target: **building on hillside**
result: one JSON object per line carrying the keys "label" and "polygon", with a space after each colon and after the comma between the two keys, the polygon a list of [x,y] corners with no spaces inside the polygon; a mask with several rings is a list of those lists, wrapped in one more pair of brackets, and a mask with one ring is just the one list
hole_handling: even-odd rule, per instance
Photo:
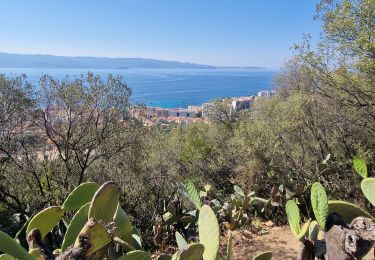
{"label": "building on hillside", "polygon": [[169,112],[169,116],[172,117],[180,117],[185,118],[192,117],[196,117],[196,113],[193,111],[188,110],[184,109],[170,109]]}
{"label": "building on hillside", "polygon": [[259,91],[257,96],[260,97],[270,97],[274,95],[275,93],[275,91],[274,90],[268,91],[270,90],[262,90],[264,91]]}
{"label": "building on hillside", "polygon": [[195,116],[197,117],[201,117],[202,115],[202,107],[200,106],[188,106],[188,110],[194,112],[195,112]]}
{"label": "building on hillside", "polygon": [[157,108],[156,108],[155,112],[157,117],[159,118],[160,117],[168,117],[169,115],[169,109]]}
{"label": "building on hillside", "polygon": [[213,103],[203,103],[201,109],[202,107],[202,118],[204,118],[209,119],[213,112],[212,109],[213,111]]}
{"label": "building on hillside", "polygon": [[248,96],[250,97],[245,97],[235,98],[232,100],[231,105],[232,110],[237,111],[245,109],[249,109],[251,105],[252,105],[254,101],[254,97],[252,96]]}

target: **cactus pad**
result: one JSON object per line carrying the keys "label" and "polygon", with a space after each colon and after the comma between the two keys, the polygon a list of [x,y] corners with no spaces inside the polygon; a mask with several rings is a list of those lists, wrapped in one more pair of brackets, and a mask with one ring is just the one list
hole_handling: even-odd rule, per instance
{"label": "cactus pad", "polygon": [[186,192],[185,194],[188,198],[195,206],[198,209],[200,209],[201,205],[200,195],[198,191],[195,187],[194,183],[192,181],[188,181],[184,186],[185,186]]}
{"label": "cactus pad", "polygon": [[299,241],[303,241],[304,240],[306,235],[308,234],[310,223],[311,220],[309,218],[308,222],[304,223],[297,237],[296,237]]}
{"label": "cactus pad", "polygon": [[374,207],[375,205],[375,178],[367,178],[363,180],[362,180],[361,184],[361,188],[364,195]]}
{"label": "cactus pad", "polygon": [[175,233],[175,237],[178,247],[178,248],[180,251],[184,250],[188,248],[188,245],[186,241],[182,235],[177,231]]}
{"label": "cactus pad", "polygon": [[125,211],[121,208],[120,203],[117,208],[114,220],[116,229],[115,230],[115,236],[120,238],[127,242],[127,243],[131,243],[132,239],[132,231],[133,227],[128,216]]}
{"label": "cactus pad", "polygon": [[91,204],[89,211],[88,217],[100,221],[107,223],[111,222],[113,219],[118,206],[120,192],[118,186],[113,182],[105,182],[97,191],[92,199]]}
{"label": "cactus pad", "polygon": [[313,222],[312,220],[309,226],[308,240],[313,241],[317,240],[319,232],[319,223],[318,225],[317,221],[313,220]]}
{"label": "cactus pad", "polygon": [[367,166],[364,160],[358,157],[355,157],[353,160],[353,167],[356,173],[363,178],[367,178]]}
{"label": "cactus pad", "polygon": [[[10,259],[7,255],[9,255],[13,257],[18,259],[33,260],[33,257],[30,255],[28,253],[24,248],[8,235],[0,230],[0,251],[4,252],[3,259]],[[8,257],[8,258],[4,258],[7,257]]]}
{"label": "cactus pad", "polygon": [[77,237],[81,230],[84,226],[87,221],[88,211],[89,211],[90,203],[87,203],[77,211],[70,222],[70,223],[65,234],[63,242],[61,247],[62,251],[65,251],[70,245],[74,244],[75,241]]}
{"label": "cactus pad", "polygon": [[86,251],[86,256],[89,256],[93,254],[102,249],[110,243],[112,242],[110,235],[102,223],[97,222],[96,220],[91,218],[87,222],[79,234],[75,242],[74,247],[77,248],[88,248],[87,253]]}
{"label": "cactus pad", "polygon": [[288,200],[285,207],[286,208],[286,212],[289,224],[293,234],[298,239],[300,231],[300,212],[298,207],[294,200]]}
{"label": "cactus pad", "polygon": [[182,260],[198,260],[202,259],[203,254],[205,249],[203,245],[198,243],[193,243],[188,246],[187,250],[182,251],[179,255],[179,259]]}
{"label": "cactus pad", "polygon": [[328,200],[326,192],[323,186],[323,185],[318,182],[316,182],[312,185],[311,192],[311,202],[314,214],[316,219],[318,223],[321,227],[323,229],[325,229],[326,219],[328,215]]}
{"label": "cactus pad", "polygon": [[99,189],[99,185],[95,183],[91,182],[86,182],[88,183],[83,183],[76,187],[68,196],[64,202],[62,206],[62,209],[66,211],[79,210],[82,206],[91,201],[93,196],[98,189]]}
{"label": "cactus pad", "polygon": [[205,205],[201,208],[199,216],[198,224],[200,243],[202,243],[205,249],[204,251],[203,258],[205,260],[215,260],[219,249],[219,240],[220,232],[218,222],[215,214],[209,206]]}
{"label": "cactus pad", "polygon": [[27,227],[26,232],[27,236],[30,232],[30,231],[36,228],[40,231],[42,238],[44,238],[50,230],[52,230],[59,222],[62,218],[64,214],[64,210],[63,210],[59,207],[54,206],[45,209],[41,211],[31,219]]}
{"label": "cactus pad", "polygon": [[345,222],[349,224],[355,218],[361,216],[373,219],[373,217],[366,211],[351,203],[343,201],[337,200],[331,200],[328,202],[329,208],[329,213],[333,213],[334,212],[338,214],[342,217]]}

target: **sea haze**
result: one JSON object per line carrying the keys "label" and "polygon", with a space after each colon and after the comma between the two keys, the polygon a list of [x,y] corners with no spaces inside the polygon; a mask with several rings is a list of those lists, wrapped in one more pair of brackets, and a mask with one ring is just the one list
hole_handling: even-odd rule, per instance
{"label": "sea haze", "polygon": [[132,89],[132,99],[133,103],[142,103],[150,106],[171,107],[186,107],[189,105],[198,105],[218,98],[229,97],[236,97],[250,95],[254,95],[261,90],[268,90],[273,89],[272,81],[277,72],[273,70],[259,69],[193,69],[181,68],[177,69],[169,68],[147,69],[136,68],[126,69],[77,69],[69,68],[65,69],[61,68],[0,68],[0,72],[10,76],[25,74],[28,81],[38,87],[39,77],[44,73],[55,77],[61,79],[67,75],[73,78],[78,75],[87,73],[87,70],[104,77],[110,73],[114,75],[119,75],[123,76],[124,80]]}

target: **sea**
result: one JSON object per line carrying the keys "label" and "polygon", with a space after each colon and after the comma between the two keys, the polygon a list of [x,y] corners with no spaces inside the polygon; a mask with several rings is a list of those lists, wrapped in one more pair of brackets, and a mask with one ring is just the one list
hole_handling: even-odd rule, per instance
{"label": "sea", "polygon": [[8,76],[14,76],[24,74],[27,76],[27,81],[33,84],[37,90],[40,76],[44,74],[48,74],[58,79],[62,79],[66,76],[73,78],[89,71],[99,75],[105,78],[108,74],[121,75],[125,81],[132,90],[132,95],[131,100],[133,104],[143,104],[149,106],[154,106],[168,108],[179,107],[183,108],[189,105],[197,105],[217,99],[227,97],[238,97],[242,96],[255,95],[262,90],[270,90],[274,89],[273,79],[279,71],[264,69],[170,69],[169,68],[147,69],[134,68],[130,69],[98,69],[32,68],[0,68],[0,74],[4,74]]}

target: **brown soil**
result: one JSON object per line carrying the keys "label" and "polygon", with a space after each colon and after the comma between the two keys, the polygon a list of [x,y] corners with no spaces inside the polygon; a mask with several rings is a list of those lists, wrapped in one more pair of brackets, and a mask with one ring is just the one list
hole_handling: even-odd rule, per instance
{"label": "brown soil", "polygon": [[[275,260],[280,259],[284,260],[289,259],[295,259],[300,245],[300,242],[295,239],[288,226],[274,227],[266,227],[263,222],[262,229],[257,234],[246,230],[237,231],[233,231],[233,260],[250,260],[257,254],[267,251],[273,251],[272,259]],[[375,259],[373,250],[371,250],[365,259],[367,260],[371,260]],[[221,241],[223,251],[226,249],[227,238],[223,237]]]}
{"label": "brown soil", "polygon": [[[273,255],[272,259],[295,259],[299,246],[299,242],[295,239],[290,230],[288,226],[284,226],[280,227],[271,227],[263,229],[257,234],[255,234],[245,230],[243,231],[233,231],[233,260],[245,260],[252,259],[252,257],[262,252],[268,251],[272,251]],[[226,240],[227,239],[223,238],[222,243],[223,245],[226,244]]]}

